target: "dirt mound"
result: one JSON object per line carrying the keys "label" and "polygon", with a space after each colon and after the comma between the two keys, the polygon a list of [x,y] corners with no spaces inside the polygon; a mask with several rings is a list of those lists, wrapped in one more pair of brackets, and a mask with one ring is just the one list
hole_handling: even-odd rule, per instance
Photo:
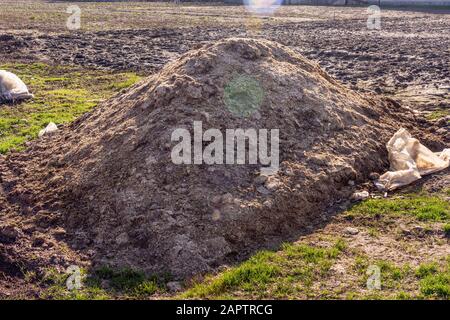
{"label": "dirt mound", "polygon": [[[343,87],[314,64],[289,49],[267,40],[227,39],[186,54],[130,90],[106,102],[54,136],[45,137],[32,144],[26,152],[12,154],[0,161],[1,175],[0,209],[6,214],[24,217],[34,228],[28,234],[39,231],[49,237],[64,234],[64,238],[71,248],[82,253],[95,264],[137,268],[152,273],[168,272],[181,278],[241,259],[257,248],[270,247],[302,232],[321,219],[323,210],[353,192],[352,182],[364,181],[372,171],[385,171],[387,164],[385,144],[396,130],[402,125],[430,144],[411,124],[413,119],[409,111],[392,102],[360,95]],[[246,164],[173,164],[172,153],[178,142],[170,141],[174,130],[183,128],[193,135],[193,121],[201,122],[204,131],[217,128],[225,137],[226,129],[254,129],[261,135],[262,129],[279,129],[279,171],[268,177],[260,174],[265,166],[260,163],[248,164],[250,156],[245,156]],[[25,239],[27,232],[19,232],[18,239]],[[47,239],[54,248],[58,248],[57,241]],[[200,143],[200,147],[208,147],[208,142]]]}

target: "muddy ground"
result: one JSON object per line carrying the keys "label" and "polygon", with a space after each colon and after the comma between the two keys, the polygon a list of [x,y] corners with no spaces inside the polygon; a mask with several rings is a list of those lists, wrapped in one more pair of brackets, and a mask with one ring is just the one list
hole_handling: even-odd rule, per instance
{"label": "muddy ground", "polygon": [[[219,6],[208,7],[189,5],[178,7],[140,3],[133,6],[129,4],[123,8],[99,4],[80,4],[82,11],[81,30],[67,30],[64,19],[70,14],[64,14],[65,4],[36,4],[31,8],[12,4],[2,13],[0,58],[6,60],[34,61],[38,60],[61,64],[78,64],[86,67],[116,70],[134,70],[146,75],[153,73],[165,64],[181,54],[204,43],[232,36],[264,38],[282,43],[316,61],[328,72],[352,88],[390,95],[421,110],[431,111],[448,109],[450,102],[450,73],[448,51],[450,44],[450,36],[447,32],[450,28],[449,10],[426,12],[382,9],[381,30],[367,29],[368,14],[365,8],[316,7],[300,6],[284,7],[271,16],[255,19],[248,15],[243,8],[232,6],[223,7]],[[48,18],[40,23],[35,21],[44,14]],[[17,15],[23,16],[20,20],[12,20]],[[189,15],[193,17],[191,21],[187,19]]]}

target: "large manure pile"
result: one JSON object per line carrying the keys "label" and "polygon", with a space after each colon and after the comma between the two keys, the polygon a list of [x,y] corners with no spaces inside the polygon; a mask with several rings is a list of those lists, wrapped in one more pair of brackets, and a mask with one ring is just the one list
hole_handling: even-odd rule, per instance
{"label": "large manure pile", "polygon": [[[35,243],[36,233],[40,234],[49,252],[62,240],[94,264],[136,268],[151,273],[168,272],[178,278],[188,277],[243,258],[256,249],[270,247],[306,231],[323,218],[324,211],[335,202],[348,197],[354,189],[353,182],[365,181],[371,172],[383,172],[387,167],[385,144],[396,130],[402,126],[415,133],[412,113],[391,101],[358,94],[339,84],[315,64],[289,49],[270,41],[233,38],[217,42],[187,53],[129,90],[103,103],[93,111],[57,133],[34,141],[26,151],[0,158],[0,209],[3,216],[16,221],[20,226],[12,241],[2,243],[3,248],[33,241],[33,247],[40,247]],[[263,164],[174,164],[170,155],[178,142],[170,141],[174,130],[184,128],[193,134],[194,121],[201,122],[203,131],[213,128],[225,134],[226,129],[279,129],[279,171],[269,176],[262,174]],[[6,257],[13,251],[5,249],[2,254]],[[47,260],[59,263],[52,254]]]}

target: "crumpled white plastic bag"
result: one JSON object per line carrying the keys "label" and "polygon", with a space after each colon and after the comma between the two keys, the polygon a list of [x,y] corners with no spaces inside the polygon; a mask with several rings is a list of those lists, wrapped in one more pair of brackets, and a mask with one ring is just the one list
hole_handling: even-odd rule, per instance
{"label": "crumpled white plastic bag", "polygon": [[38,136],[41,137],[45,135],[52,134],[57,131],[58,131],[58,128],[56,124],[52,122],[50,122],[46,127],[39,132]]}
{"label": "crumpled white plastic bag", "polygon": [[386,145],[389,155],[389,159],[391,167],[389,171],[382,175],[376,183],[377,187],[387,190],[392,190],[411,183],[422,178],[422,176],[442,170],[450,166],[450,149],[444,149],[442,152],[434,153],[423,145],[409,133],[406,129],[402,128],[396,132]]}
{"label": "crumpled white plastic bag", "polygon": [[12,73],[4,70],[0,70],[0,101],[15,101],[33,98],[34,96],[29,92],[27,87],[23,81],[19,77]]}

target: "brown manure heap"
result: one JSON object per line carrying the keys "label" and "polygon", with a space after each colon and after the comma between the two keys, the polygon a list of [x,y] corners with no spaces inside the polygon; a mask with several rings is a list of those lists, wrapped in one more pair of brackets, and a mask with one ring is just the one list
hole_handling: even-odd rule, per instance
{"label": "brown manure heap", "polygon": [[[39,257],[48,263],[66,265],[78,255],[98,266],[129,267],[152,273],[168,272],[178,278],[188,277],[244,258],[259,248],[269,248],[309,230],[322,218],[326,209],[338,200],[349,197],[354,188],[349,181],[365,181],[371,172],[383,172],[388,165],[385,144],[396,130],[403,126],[418,135],[412,113],[392,101],[359,94],[341,85],[315,64],[282,45],[264,40],[227,39],[187,53],[129,90],[103,103],[94,110],[53,135],[44,137],[32,143],[26,151],[13,153],[0,159],[0,212],[6,221],[13,221],[17,227],[2,226],[14,233],[11,240],[0,243],[4,262],[20,259],[28,262],[29,248],[41,248]],[[170,141],[173,131],[182,127],[192,133],[194,121],[201,121],[204,132],[212,127],[224,133],[226,129],[279,129],[279,171],[268,177],[261,175],[262,164],[174,164],[171,159],[172,150],[178,142]],[[61,242],[65,242],[75,255],[68,255],[59,249]],[[42,237],[40,244],[35,242],[38,234]]]}

